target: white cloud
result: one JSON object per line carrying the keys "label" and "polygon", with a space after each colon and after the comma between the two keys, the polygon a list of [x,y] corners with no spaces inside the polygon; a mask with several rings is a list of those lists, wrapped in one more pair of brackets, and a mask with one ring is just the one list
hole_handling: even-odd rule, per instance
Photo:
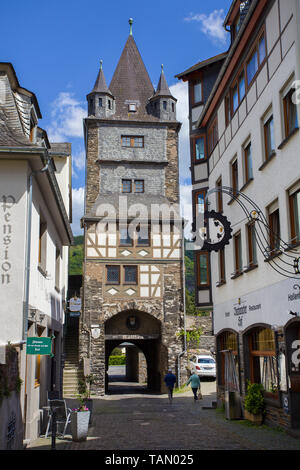
{"label": "white cloud", "polygon": [[72,173],[73,177],[78,178],[82,172],[83,174],[85,170],[86,155],[84,150],[80,150],[80,151],[73,154],[72,157]]}
{"label": "white cloud", "polygon": [[60,142],[68,140],[71,137],[83,138],[83,118],[86,117],[87,113],[86,109],[81,102],[73,98],[73,94],[68,92],[61,92],[52,104],[51,121],[47,131],[50,141],[55,142]]}
{"label": "white cloud", "polygon": [[73,233],[75,236],[84,234],[80,226],[80,219],[83,217],[84,213],[84,197],[85,191],[84,187],[80,187],[78,188],[73,188],[72,191],[72,215],[73,221],[71,225]]}
{"label": "white cloud", "polygon": [[217,45],[226,45],[226,43],[228,36],[223,26],[224,18],[225,18],[224,9],[214,10],[209,15],[203,14],[191,14],[183,20],[188,21],[195,21],[200,23],[200,27],[201,31],[205,34]]}
{"label": "white cloud", "polygon": [[189,121],[188,114],[189,116],[188,97],[188,87],[186,82],[181,81],[171,86],[170,87],[170,91],[174,97],[178,100],[176,107],[176,117],[178,121],[182,123],[182,126],[179,135],[179,166],[180,180],[183,181],[190,179],[190,153],[189,130]]}

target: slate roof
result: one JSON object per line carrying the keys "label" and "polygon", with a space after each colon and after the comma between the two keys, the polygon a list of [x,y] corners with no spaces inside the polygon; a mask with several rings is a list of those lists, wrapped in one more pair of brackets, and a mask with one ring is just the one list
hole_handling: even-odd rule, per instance
{"label": "slate roof", "polygon": [[168,96],[173,98],[174,99],[175,99],[172,95],[169,89],[165,76],[163,69],[163,67],[162,65],[161,73],[157,89],[153,97],[154,98],[159,96],[168,97]]}
{"label": "slate roof", "polygon": [[105,94],[113,95],[107,86],[103,70],[102,65],[102,60],[101,62],[100,69],[98,75],[93,89],[91,93],[97,92],[100,93],[107,93]]}
{"label": "slate roof", "polygon": [[153,95],[155,91],[134,39],[130,34],[126,43],[116,68],[109,87],[116,100],[116,111],[114,118],[128,119],[128,106],[129,102],[136,102],[138,106],[136,112],[130,114],[130,119],[158,121],[158,119],[148,114],[146,108],[148,101]]}

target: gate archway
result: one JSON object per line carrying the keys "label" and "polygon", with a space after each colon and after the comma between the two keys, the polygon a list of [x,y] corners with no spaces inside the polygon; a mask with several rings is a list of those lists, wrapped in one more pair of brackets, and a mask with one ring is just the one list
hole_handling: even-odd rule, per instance
{"label": "gate archway", "polygon": [[[108,392],[108,360],[113,349],[123,343],[129,343],[135,346],[141,350],[145,357],[147,365],[147,389],[151,392],[160,392],[162,379],[167,363],[167,357],[166,348],[163,348],[161,342],[161,322],[153,316],[147,313],[136,310],[126,310],[115,315],[105,322],[105,366],[106,370],[105,379],[105,391]],[[134,368],[131,362],[132,371],[134,374]],[[131,361],[135,360],[132,357]]]}

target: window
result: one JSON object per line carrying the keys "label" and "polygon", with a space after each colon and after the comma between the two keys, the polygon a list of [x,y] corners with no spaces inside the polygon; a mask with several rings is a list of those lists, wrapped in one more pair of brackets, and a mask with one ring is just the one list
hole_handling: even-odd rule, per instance
{"label": "window", "polygon": [[99,101],[99,107],[102,107],[103,104],[102,99],[100,96]]}
{"label": "window", "polygon": [[210,282],[209,281],[209,257],[208,253],[199,253],[197,256],[197,283],[198,287],[201,286],[208,286]]}
{"label": "window", "polygon": [[294,103],[292,98],[295,91],[295,89],[293,88],[289,90],[289,91],[283,98],[284,120],[285,138],[287,138],[294,130],[298,128],[298,124],[297,109],[295,104]]}
{"label": "window", "polygon": [[58,291],[60,287],[60,268],[61,256],[61,252],[59,248],[56,248],[56,253],[55,270],[55,286]]}
{"label": "window", "polygon": [[137,284],[137,266],[124,266],[124,283],[127,284]]}
{"label": "window", "polygon": [[111,100],[108,99],[108,109],[112,110],[110,109],[112,109],[112,104]]}
{"label": "window", "polygon": [[206,191],[199,191],[195,193],[195,199],[196,211],[197,215],[200,213],[204,213],[205,209],[205,201]]}
{"label": "window", "polygon": [[128,106],[129,113],[130,112],[136,112],[136,103],[130,103]]}
{"label": "window", "polygon": [[238,107],[239,103],[238,92],[238,88],[237,83],[233,89],[232,94],[232,114],[234,114]]}
{"label": "window", "polygon": [[149,246],[150,244],[150,227],[146,226],[139,226],[137,229],[137,246]]}
{"label": "window", "polygon": [[252,155],[251,148],[251,142],[247,144],[247,145],[244,149],[244,155],[245,175],[245,183],[249,182],[253,177]]}
{"label": "window", "polygon": [[39,237],[39,245],[38,260],[38,264],[41,269],[45,272],[46,272],[46,264],[47,244],[47,224],[41,214],[40,218]]}
{"label": "window", "polygon": [[248,261],[249,267],[254,266],[257,264],[257,252],[256,248],[255,227],[255,223],[251,223],[247,225],[248,245]]}
{"label": "window", "polygon": [[234,197],[235,196],[237,195],[238,187],[238,164],[237,159],[233,161],[231,165],[231,183]]}
{"label": "window", "polygon": [[144,137],[142,136],[123,136],[122,135],[121,140],[122,147],[128,147],[143,148],[144,146]]}
{"label": "window", "polygon": [[107,278],[106,280],[107,284],[120,284],[120,266],[115,265],[111,265],[106,267]]}
{"label": "window", "polygon": [[198,80],[200,81],[196,81],[193,86],[193,102],[195,103],[199,103],[203,101],[202,94],[202,81]]}
{"label": "window", "polygon": [[252,55],[249,61],[248,61],[246,69],[247,69],[247,80],[248,86],[249,86],[253,79],[255,75],[258,70],[258,54],[257,50],[255,50]]}
{"label": "window", "polygon": [[167,101],[163,101],[163,110],[167,110]]}
{"label": "window", "polygon": [[278,205],[278,201],[275,201],[269,208],[268,213],[269,211],[269,216],[270,238],[270,253],[271,255],[279,251],[280,247],[280,217]]}
{"label": "window", "polygon": [[265,36],[263,34],[259,40],[258,50],[259,54],[259,62],[261,65],[266,56]]}
{"label": "window", "polygon": [[263,385],[265,391],[265,395],[276,396],[278,391],[277,375],[276,354],[275,341],[274,332],[269,328],[254,328],[248,336],[249,351],[250,381],[253,383],[259,383]]}
{"label": "window", "polygon": [[221,284],[226,282],[225,267],[225,252],[224,247],[220,250],[219,251],[219,283],[221,283]]}
{"label": "window", "polygon": [[222,179],[221,177],[217,180],[216,184],[216,188],[218,188],[217,195],[217,212],[223,212],[223,197],[221,189],[222,187]]}
{"label": "window", "polygon": [[122,180],[122,192],[125,193],[131,193],[132,191],[132,184],[131,180]]}
{"label": "window", "polygon": [[295,190],[291,190],[289,193],[290,220],[291,240],[291,244],[296,243],[300,241],[300,188]]}
{"label": "window", "polygon": [[239,102],[240,104],[245,95],[245,80],[244,73],[243,71],[241,75],[240,75],[238,84],[239,86]]}
{"label": "window", "polygon": [[200,136],[200,137],[195,138],[193,142],[194,142],[194,160],[197,162],[201,160],[205,159],[205,143],[204,136]]}
{"label": "window", "polygon": [[144,191],[144,180],[135,180],[134,183],[135,193],[143,193]]}
{"label": "window", "polygon": [[128,231],[128,227],[121,226],[119,229],[120,245],[123,246],[132,246],[132,239]]}
{"label": "window", "polygon": [[249,86],[257,72],[260,67],[264,61],[266,54],[265,38],[264,34],[262,34],[259,39],[257,44],[255,46],[251,56],[246,66],[247,74],[247,82],[248,86]]}
{"label": "window", "polygon": [[[231,108],[231,114],[233,116],[243,99],[245,95],[245,85],[244,70],[239,76],[238,80],[237,80],[232,88],[231,94],[232,98]],[[230,118],[230,114],[227,117],[229,123]],[[227,113],[230,113],[230,110],[226,110]]]}
{"label": "window", "polygon": [[234,237],[234,257],[235,265],[234,263],[235,269],[235,273],[233,274],[239,274],[241,273],[243,268],[242,263],[242,247],[241,236],[241,232],[238,232]]}
{"label": "window", "polygon": [[176,111],[175,110],[175,105],[176,104],[172,103],[172,112]]}
{"label": "window", "polygon": [[227,127],[229,123],[231,118],[230,109],[230,96],[228,93],[227,96],[225,98],[225,121],[226,127]]}
{"label": "window", "polygon": [[217,119],[215,119],[208,130],[208,150],[209,154],[211,154],[215,147],[218,141],[218,130]]}
{"label": "window", "polygon": [[274,122],[272,114],[265,123],[264,126],[264,133],[265,153],[265,159],[266,161],[270,159],[271,157],[275,152],[274,130]]}

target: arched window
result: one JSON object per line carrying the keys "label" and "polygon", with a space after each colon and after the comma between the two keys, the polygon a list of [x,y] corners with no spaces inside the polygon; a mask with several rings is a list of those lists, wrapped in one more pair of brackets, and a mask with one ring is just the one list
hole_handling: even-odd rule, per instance
{"label": "arched window", "polygon": [[278,393],[278,375],[276,355],[275,336],[271,328],[265,327],[255,327],[247,334],[248,338],[249,362],[249,378],[252,383],[259,383],[263,385],[266,396],[276,397]]}
{"label": "arched window", "polygon": [[236,372],[237,378],[239,378],[238,367],[238,348],[237,335],[235,332],[227,330],[229,331],[225,331],[218,336],[218,385],[225,385],[225,355],[224,351],[231,350],[232,351],[236,368]]}

